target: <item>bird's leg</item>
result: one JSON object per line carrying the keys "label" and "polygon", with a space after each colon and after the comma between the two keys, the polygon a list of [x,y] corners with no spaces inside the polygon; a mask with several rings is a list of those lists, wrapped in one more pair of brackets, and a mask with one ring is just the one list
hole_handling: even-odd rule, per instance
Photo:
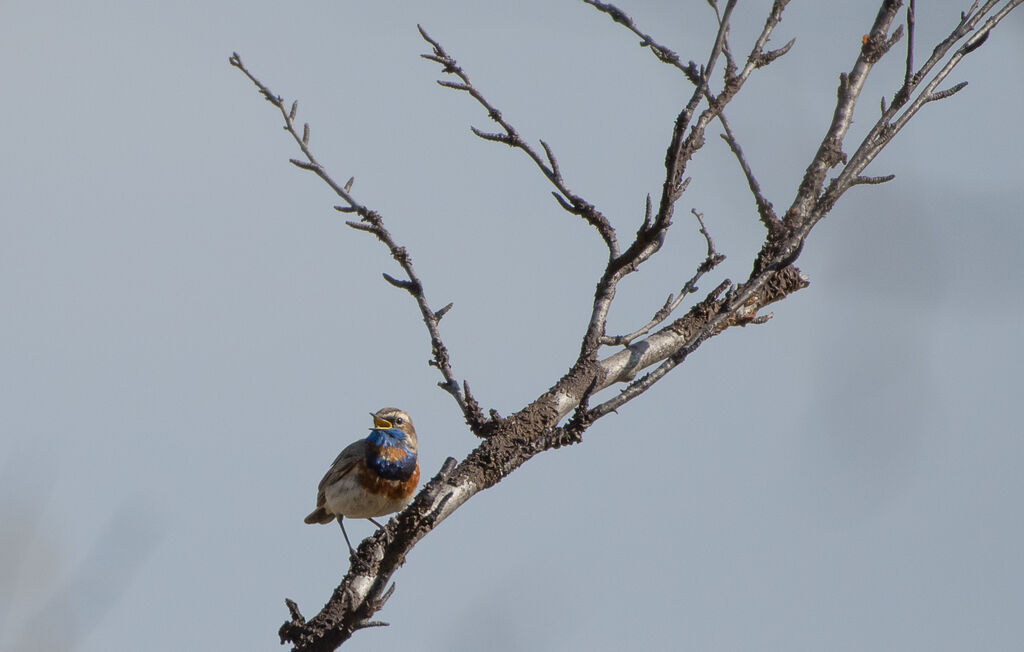
{"label": "bird's leg", "polygon": [[368,520],[382,530],[385,526],[381,524],[377,521],[375,519],[367,517],[367,521]]}
{"label": "bird's leg", "polygon": [[337,520],[349,549],[351,555],[355,555],[356,551],[352,546],[348,537],[345,529],[343,523],[343,516],[338,515]]}

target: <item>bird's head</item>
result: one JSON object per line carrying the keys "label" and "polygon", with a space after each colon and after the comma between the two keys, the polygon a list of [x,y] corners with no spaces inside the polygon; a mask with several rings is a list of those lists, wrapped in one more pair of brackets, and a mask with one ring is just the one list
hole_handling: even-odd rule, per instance
{"label": "bird's head", "polygon": [[371,429],[378,430],[390,431],[399,430],[404,436],[404,445],[416,454],[418,442],[416,433],[411,419],[407,413],[397,408],[386,407],[381,409],[376,412],[371,414],[375,426]]}

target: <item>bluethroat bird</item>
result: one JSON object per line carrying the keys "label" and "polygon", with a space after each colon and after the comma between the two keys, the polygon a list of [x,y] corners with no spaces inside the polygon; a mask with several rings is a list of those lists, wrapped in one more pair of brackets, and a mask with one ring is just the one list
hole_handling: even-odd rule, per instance
{"label": "bluethroat bird", "polygon": [[372,518],[399,511],[410,503],[418,483],[420,472],[417,456],[417,436],[408,413],[395,408],[384,408],[372,414],[374,425],[368,437],[350,444],[337,457],[319,484],[315,510],[303,520],[308,524],[325,524],[337,519],[351,553],[355,553],[343,524],[343,517],[367,519],[379,527],[384,527]]}

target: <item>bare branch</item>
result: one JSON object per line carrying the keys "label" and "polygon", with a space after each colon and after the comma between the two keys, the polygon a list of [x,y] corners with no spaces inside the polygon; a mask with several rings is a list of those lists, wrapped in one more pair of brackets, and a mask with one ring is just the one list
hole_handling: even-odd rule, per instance
{"label": "bare branch", "polygon": [[[385,274],[384,278],[394,286],[408,291],[417,304],[430,337],[434,365],[438,368],[445,381],[439,384],[454,398],[473,432],[482,436],[486,419],[474,402],[475,409],[467,401],[451,367],[449,354],[438,329],[439,314],[430,308],[421,283],[405,248],[398,245],[384,225],[380,215],[356,201],[350,193],[353,183],[352,177],[342,187],[331,177],[316,159],[309,147],[309,129],[305,126],[300,137],[294,122],[298,104],[294,101],[290,109],[286,111],[283,100],[250,73],[237,53],[233,53],[229,63],[244,73],[266,99],[277,107],[284,119],[285,130],[293,137],[307,160],[290,159],[294,165],[317,174],[348,206],[335,206],[338,211],[360,215],[360,222],[346,222],[351,228],[371,233],[388,248],[394,260],[400,265],[407,276],[407,280],[397,280]],[[442,309],[441,316],[448,309]]]}
{"label": "bare branch", "polygon": [[725,9],[719,17],[716,3],[711,3],[714,8],[719,24],[719,29],[717,33],[715,42],[703,71],[702,78],[703,85],[706,87],[708,81],[720,55],[722,55],[725,45],[730,23],[731,15],[736,5],[738,0],[727,0]]}
{"label": "bare branch", "polygon": [[545,142],[541,141],[548,163],[519,135],[517,131],[471,82],[468,76],[455,59],[449,56],[439,42],[430,37],[421,25],[417,27],[423,39],[433,47],[433,54],[420,56],[425,59],[438,63],[442,66],[442,72],[456,76],[461,82],[437,81],[442,86],[467,93],[487,111],[489,117],[504,130],[504,134],[487,133],[471,127],[474,134],[486,140],[500,142],[521,150],[531,159],[549,181],[568,202],[558,201],[563,209],[582,218],[596,229],[606,244],[610,258],[616,257],[619,252],[615,231],[605,216],[594,206],[570,190],[562,177],[550,148]]}
{"label": "bare branch", "polygon": [[539,140],[541,145],[549,162],[550,168],[557,177],[561,178],[560,170],[556,158],[548,144],[543,140]]}
{"label": "bare branch", "polygon": [[676,297],[670,294],[663,306],[657,311],[649,322],[635,331],[626,335],[610,336],[604,336],[600,342],[604,345],[629,345],[639,337],[646,335],[659,324],[665,321],[678,307],[686,296],[697,291],[696,283],[708,272],[727,258],[715,250],[714,243],[703,222],[703,215],[693,210],[694,215],[698,221],[700,233],[704,236],[707,246],[706,258],[697,269],[695,274],[684,284]]}
{"label": "bare branch", "polygon": [[640,47],[648,47],[659,60],[676,68],[683,72],[691,83],[695,85],[700,85],[700,73],[696,64],[692,60],[685,65],[681,61],[675,52],[655,41],[652,37],[638,29],[633,21],[624,11],[609,3],[605,3],[594,0],[582,0],[586,3],[607,14],[616,22],[623,25],[641,39]]}
{"label": "bare branch", "polygon": [[[283,641],[292,641],[299,650],[333,649],[372,615],[388,582],[415,543],[478,492],[494,485],[539,452],[578,441],[585,425],[646,390],[707,339],[730,326],[761,322],[757,310],[807,285],[805,276],[791,268],[778,273],[770,273],[733,291],[725,299],[720,296],[729,283],[725,282],[683,317],[650,337],[600,362],[594,369],[581,367],[565,376],[549,391],[512,416],[494,421],[494,432],[456,466],[449,463],[422,489],[409,507],[394,517],[383,530],[361,543],[356,560],[329,603],[311,622],[286,621],[280,632]],[[584,396],[589,397],[605,388],[633,377],[636,371],[671,357],[671,361],[627,387],[627,393],[589,410],[578,410]],[[557,421],[576,408],[577,414],[567,428],[556,428]],[[522,438],[532,432],[524,447]]]}
{"label": "bare branch", "polygon": [[930,93],[924,97],[924,103],[945,99],[957,93],[967,86],[968,82],[964,81],[956,84],[950,88],[942,91],[938,91]]}
{"label": "bare branch", "polygon": [[[704,144],[704,132],[708,124],[723,110],[725,106],[740,90],[746,80],[755,68],[765,65],[763,49],[778,22],[789,0],[776,0],[752,49],[745,67],[738,75],[729,79],[721,94],[713,97],[709,92],[707,80],[724,46],[730,18],[736,1],[730,0],[719,18],[719,29],[707,63],[704,68],[702,80],[695,90],[686,106],[677,118],[670,145],[666,157],[666,177],[655,225],[670,221],[674,203],[679,197],[679,190],[687,163],[692,156]],[[707,97],[709,105],[694,124],[687,137],[685,131],[701,100]],[[788,52],[791,43],[782,49]]]}
{"label": "bare branch", "polygon": [[520,141],[509,135],[489,132],[485,132],[474,127],[470,127],[471,131],[477,136],[485,140],[502,143],[514,147],[518,147],[521,145]]}
{"label": "bare branch", "polygon": [[[731,78],[735,77],[737,66],[730,49],[728,39],[728,28],[726,27],[723,38],[722,52],[726,60],[726,67],[723,76],[727,84]],[[719,13],[717,0],[707,0],[708,4],[712,7],[720,28],[723,26],[723,16]]]}
{"label": "bare branch", "polygon": [[747,64],[738,76],[739,80],[745,81],[754,70],[766,66],[790,51],[796,40],[792,39],[780,48],[766,52],[764,49],[775,28],[781,20],[784,11],[790,0],[775,0],[759,36],[754,45],[748,58]]}
{"label": "bare branch", "polygon": [[894,179],[895,177],[894,173],[889,175],[868,177],[866,176],[859,176],[854,179],[852,185],[877,185],[885,183]]}
{"label": "bare branch", "polygon": [[434,317],[438,322],[452,309],[454,304],[450,302],[446,305],[434,313]]}
{"label": "bare branch", "polygon": [[[621,255],[610,262],[596,288],[591,316],[578,361],[595,361],[598,347],[604,339],[607,317],[617,284],[625,275],[633,272],[660,249],[672,220],[675,205],[688,183],[683,177],[688,160],[703,146],[705,130],[739,91],[755,66],[752,62],[759,57],[788,0],[776,0],[771,11],[748,59],[748,64],[740,74],[730,78],[722,92],[717,97],[709,93],[708,81],[718,59],[724,51],[730,18],[737,0],[729,0],[721,14],[715,9],[720,23],[715,40],[701,73],[700,79],[687,104],[677,117],[666,156],[666,173],[658,209],[653,219],[647,218],[632,243]],[[701,102],[706,99],[708,104],[691,127],[690,121]],[[614,16],[626,16],[616,9]]]}
{"label": "bare branch", "polygon": [[903,89],[909,90],[912,86],[914,82],[914,51],[915,29],[915,18],[916,4],[915,0],[909,0],[906,22],[907,26],[907,50],[905,71],[904,84]]}
{"label": "bare branch", "polygon": [[417,285],[411,281],[397,279],[383,272],[382,276],[388,283],[397,288],[406,290],[413,294],[415,294],[419,289]]}
{"label": "bare branch", "polygon": [[884,0],[868,36],[864,41],[857,59],[851,71],[841,75],[836,107],[827,133],[806,172],[794,202],[784,218],[787,226],[794,228],[803,221],[816,202],[822,188],[827,172],[845,159],[842,149],[843,140],[853,120],[853,112],[869,73],[886,47],[888,30],[900,5],[899,0]]}
{"label": "bare branch", "polygon": [[754,69],[763,67],[769,64],[789,52],[789,51],[795,43],[795,38],[789,41],[781,47],[777,49],[764,52],[758,57],[752,61]]}
{"label": "bare branch", "polygon": [[781,223],[774,212],[772,203],[765,198],[738,141],[735,137],[723,112],[718,117],[725,131],[721,136],[726,142],[736,157],[747,180],[749,188],[754,197],[760,219],[770,233],[774,232]]}
{"label": "bare branch", "polygon": [[[986,40],[994,27],[1013,9],[1021,4],[1024,0],[1010,0],[985,20],[984,24],[975,31],[978,24],[998,5],[998,0],[989,0],[975,13],[976,2],[968,12],[961,14],[961,20],[946,39],[937,46],[928,61],[913,75],[905,96],[901,96],[903,88],[895,95],[893,103],[881,116],[836,178],[831,181],[827,189],[814,203],[811,212],[806,219],[811,224],[822,218],[846,190],[853,186],[863,170],[894,138],[914,115],[926,104],[952,96],[966,86],[966,82],[961,82],[946,90],[936,91],[937,87],[943,82],[966,55],[973,51]],[[972,33],[965,43],[953,52],[942,67],[923,88],[918,89],[920,83],[950,51],[956,43]],[[800,228],[803,233],[810,229]]]}
{"label": "bare branch", "polygon": [[[345,221],[346,225],[354,229],[374,233],[376,230],[374,226],[360,222],[350,221]],[[343,212],[348,212],[352,209],[345,207],[335,206],[334,209]]]}

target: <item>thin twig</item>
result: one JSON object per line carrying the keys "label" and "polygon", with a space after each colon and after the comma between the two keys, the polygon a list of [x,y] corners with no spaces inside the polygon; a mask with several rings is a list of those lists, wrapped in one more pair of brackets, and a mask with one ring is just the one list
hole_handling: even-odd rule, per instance
{"label": "thin twig", "polygon": [[[705,340],[713,335],[714,331],[708,327],[700,330],[697,336],[691,338],[672,355],[667,358],[652,371],[627,385],[618,395],[591,409],[587,415],[588,419],[592,421],[615,411],[623,405],[646,391],[682,361]],[[731,286],[731,281],[725,280],[708,295],[706,302],[716,302],[721,293]]]}
{"label": "thin twig", "polygon": [[915,22],[916,4],[915,0],[909,0],[906,22],[907,26],[907,50],[904,83],[904,88],[908,89],[912,86],[914,75],[914,52],[915,30]]}
{"label": "thin twig", "polygon": [[[724,33],[722,51],[726,61],[726,67],[723,75],[726,82],[736,75],[737,66],[730,49],[728,39],[728,28]],[[723,16],[719,12],[717,0],[707,0],[707,2],[714,12],[720,28],[723,24]]]}
{"label": "thin twig", "polygon": [[292,159],[292,163],[301,168],[316,173],[347,205],[334,207],[341,212],[358,214],[360,222],[346,222],[351,228],[371,233],[388,248],[393,258],[402,268],[408,278],[399,280],[385,274],[384,278],[394,286],[408,291],[417,303],[431,340],[432,356],[431,364],[439,369],[444,381],[437,384],[454,398],[473,432],[482,436],[486,419],[475,402],[468,401],[451,367],[449,354],[439,332],[438,322],[451,305],[436,313],[428,304],[421,281],[418,277],[406,249],[398,245],[384,225],[381,216],[356,200],[351,193],[352,178],[343,186],[337,183],[315,157],[309,146],[309,126],[304,124],[301,136],[296,127],[297,100],[287,111],[281,97],[275,94],[246,68],[238,54],[234,52],[229,60],[230,64],[243,72],[258,89],[263,96],[281,112],[285,123],[285,129],[297,143],[306,160]]}
{"label": "thin twig", "polygon": [[797,198],[784,219],[791,227],[804,218],[816,201],[829,170],[841,162],[845,157],[842,151],[843,140],[853,120],[853,112],[867,78],[873,66],[885,51],[886,36],[900,3],[896,0],[885,0],[880,8],[870,32],[865,40],[852,70],[841,75],[837,103],[830,126],[803,178]]}
{"label": "thin twig", "polygon": [[852,185],[876,185],[886,183],[894,179],[896,175],[892,174],[881,176],[859,176],[855,178]]}
{"label": "thin twig", "polygon": [[695,85],[700,84],[700,74],[697,64],[691,61],[684,65],[677,54],[669,48],[657,42],[649,35],[640,30],[626,13],[614,5],[596,0],[583,0],[583,2],[592,6],[611,17],[613,21],[624,26],[640,38],[640,46],[649,48],[657,59],[678,69]]}
{"label": "thin twig", "polygon": [[629,334],[603,337],[601,341],[602,345],[629,345],[638,338],[647,334],[654,328],[663,322],[679,307],[686,296],[695,293],[698,289],[696,284],[704,275],[725,260],[725,256],[715,250],[714,243],[704,224],[703,215],[694,210],[692,211],[698,222],[700,232],[705,239],[707,247],[706,257],[693,276],[683,285],[677,296],[670,294],[665,302],[648,323]]}
{"label": "thin twig", "polygon": [[750,190],[754,197],[759,216],[766,229],[771,233],[778,227],[780,222],[774,211],[772,203],[764,196],[739,143],[732,131],[724,113],[720,112],[718,118],[725,131],[721,136],[726,142],[737,159],[746,178]]}
{"label": "thin twig", "polygon": [[472,133],[485,140],[502,143],[521,150],[532,160],[559,193],[554,196],[563,209],[582,218],[596,229],[606,244],[610,258],[616,257],[619,252],[615,231],[605,216],[593,205],[569,189],[561,174],[551,149],[545,141],[541,142],[547,161],[521,137],[517,131],[471,82],[467,74],[436,40],[429,36],[422,26],[417,26],[422,37],[431,46],[434,53],[421,55],[425,59],[441,64],[443,73],[455,76],[460,82],[439,80],[438,85],[467,93],[485,109],[489,117],[503,129],[504,133],[488,133],[472,127]]}
{"label": "thin twig", "polygon": [[[904,101],[897,103],[897,99],[903,88],[897,94],[892,105],[885,111],[862,141],[840,173],[830,182],[828,187],[815,202],[806,219],[812,224],[825,215],[845,191],[853,186],[865,168],[895,137],[909,121],[926,104],[952,96],[964,88],[967,82],[961,82],[946,90],[935,91],[966,55],[977,49],[988,37],[994,27],[1024,0],[1011,0],[985,20],[981,27],[976,27],[997,4],[999,0],[990,0],[975,12],[976,2],[969,11],[963,13],[959,22],[947,38],[937,45],[928,61],[913,75]],[[943,65],[922,88],[921,81],[940,63],[959,41],[964,39],[964,43],[952,53]],[[805,234],[808,229],[803,227],[799,230]]]}

